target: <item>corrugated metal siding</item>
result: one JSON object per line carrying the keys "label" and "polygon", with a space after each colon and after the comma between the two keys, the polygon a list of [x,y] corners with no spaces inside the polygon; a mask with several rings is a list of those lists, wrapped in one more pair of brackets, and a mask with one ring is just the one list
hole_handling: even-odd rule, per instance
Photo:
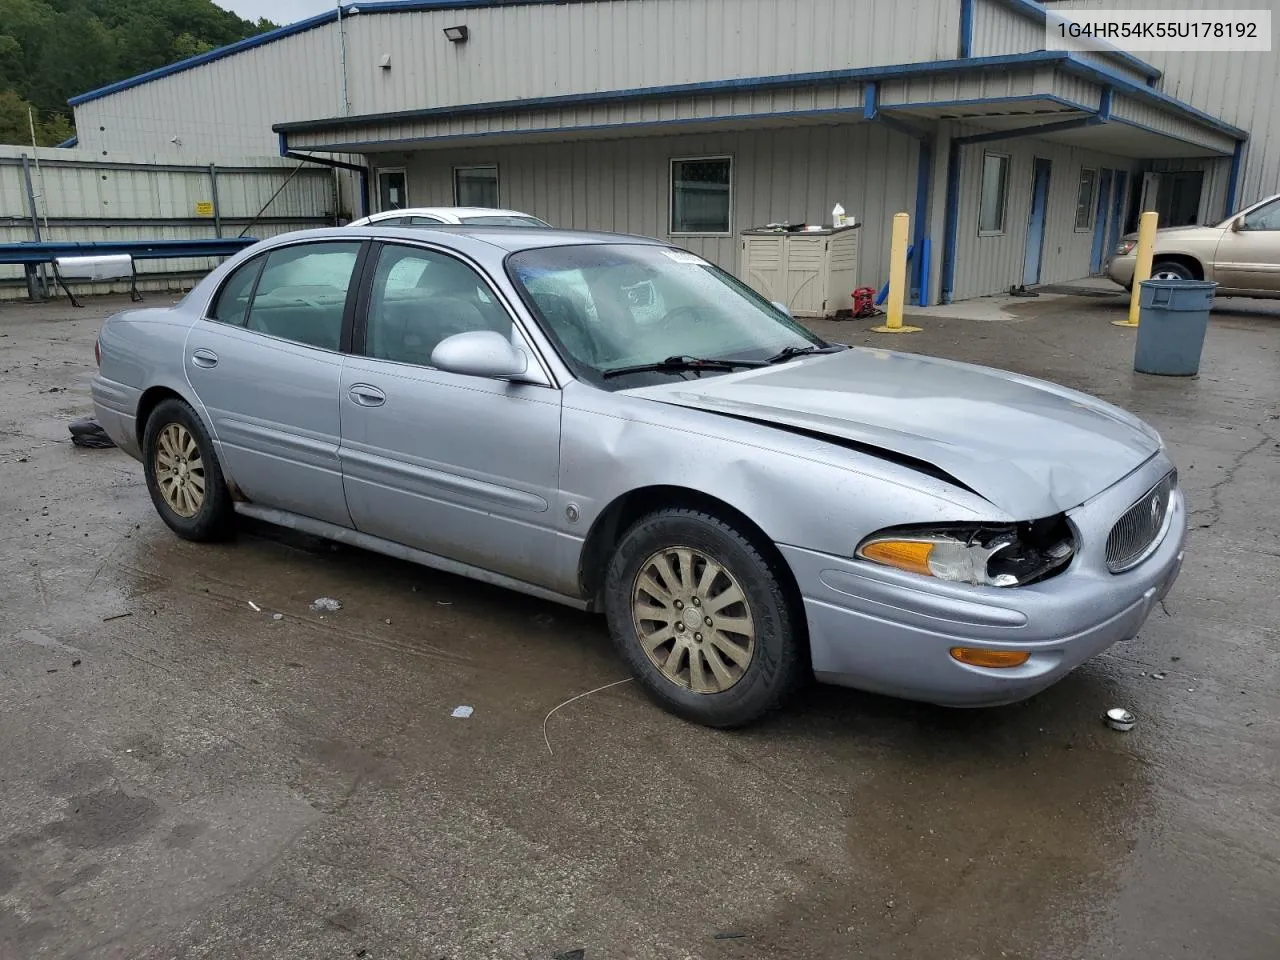
{"label": "corrugated metal siding", "polygon": [[[1042,140],[1020,139],[965,146],[961,151],[960,212],[957,242],[955,299],[998,294],[1022,282],[1035,157],[1048,158],[1052,164],[1042,265],[1041,284],[1064,282],[1089,275],[1094,232],[1074,230],[1077,191],[1082,167],[1134,170],[1133,160],[1090,152]],[[983,152],[1004,154],[1010,156],[1005,231],[1001,236],[979,237],[977,227]],[[955,128],[959,135],[975,131],[968,126]]]}
{"label": "corrugated metal siding", "polygon": [[[854,5],[845,0],[619,0],[599,2],[360,16],[348,20],[352,100],[357,114],[467,103],[951,58],[957,54],[959,5],[955,0],[862,0]],[[441,31],[456,23],[466,23],[471,33],[465,45],[450,44]],[[393,58],[388,72],[376,66],[386,53]]]}
{"label": "corrugated metal siding", "polygon": [[[975,0],[972,51],[972,56],[991,56],[1012,53],[1023,53],[1047,49],[1045,24],[1016,13],[1007,7],[989,0]],[[1115,58],[1099,52],[1082,52],[1077,57],[1144,85],[1147,80],[1146,75]],[[1144,55],[1139,58],[1151,63],[1151,58]]]}
{"label": "corrugated metal siding", "polygon": [[[409,202],[414,205],[452,205],[452,166],[492,162],[499,165],[501,204],[539,216],[558,226],[615,231],[665,238],[737,273],[740,230],[774,221],[827,223],[836,201],[862,223],[860,284],[878,285],[886,279],[889,230],[894,213],[913,210],[918,144],[881,126],[862,123],[848,125],[799,127],[785,131],[758,131],[416,153],[409,161]],[[669,231],[669,160],[674,157],[729,154],[734,157],[731,237],[670,236]]]}
{"label": "corrugated metal siding", "polygon": [[[456,10],[353,15],[346,19],[350,112],[362,114],[533,97],[950,58],[957,56],[959,5],[955,0],[863,0],[852,6],[845,0],[617,0]],[[278,147],[272,123],[342,115],[338,27],[327,25],[76,107],[81,147],[97,151],[171,152],[171,138],[181,138],[183,151],[202,156],[275,155]],[[451,44],[442,29],[460,22],[470,27],[466,44]],[[378,66],[386,54],[392,57],[389,71]]]}
{"label": "corrugated metal siding", "polygon": [[[58,241],[197,239],[215,236],[215,219],[197,215],[196,203],[212,201],[212,181],[207,167],[145,166],[129,166],[122,160],[104,162],[83,150],[42,150],[40,173],[31,165],[42,239]],[[261,239],[283,233],[332,223],[334,179],[330,171],[307,167],[290,177],[297,165],[291,162],[266,160],[258,168],[240,167],[218,171],[218,196],[224,236],[233,237],[244,231]],[[0,147],[0,243],[27,242],[35,238],[18,147]],[[139,275],[154,280],[153,287],[166,288],[184,279],[168,275],[204,273],[218,261],[201,258],[140,262]],[[0,296],[25,296],[22,267],[0,264]],[[249,223],[262,210],[262,219]]]}
{"label": "corrugated metal siding", "polygon": [[1113,115],[1119,119],[1127,120],[1147,128],[1188,143],[1190,152],[1195,153],[1196,146],[1230,154],[1234,147],[1234,140],[1224,134],[1219,134],[1145,103],[1117,96],[1113,108]]}
{"label": "corrugated metal siding", "polygon": [[[1274,107],[1280,96],[1280,50],[1273,48],[1272,52],[1145,52],[1142,57],[1164,71],[1159,89],[1250,132],[1250,139],[1239,188],[1239,207],[1280,192],[1280,112]],[[1170,9],[1200,11],[1207,9],[1230,10],[1259,6],[1276,6],[1252,0],[1243,4],[1240,0],[1123,0],[1125,9],[1155,10]],[[1114,9],[1112,0],[1071,0],[1054,4],[1055,8]]]}
{"label": "corrugated metal siding", "polygon": [[[324,26],[77,106],[74,111],[80,149],[111,157],[118,153],[171,156],[178,154],[201,159],[278,155],[278,139],[270,127],[281,120],[341,115],[341,77],[336,26]],[[181,146],[171,143],[175,137],[181,140]]]}
{"label": "corrugated metal siding", "polygon": [[774,126],[794,114],[853,112],[861,119],[864,109],[863,88],[859,83],[820,88],[810,87],[748,93],[726,93],[640,102],[607,103],[418,120],[406,120],[334,132],[292,134],[290,142],[296,149],[323,148],[337,144],[348,150],[367,144],[476,136],[498,136],[512,132],[594,130],[596,136],[623,135],[612,128],[650,124],[681,124],[765,115]]}

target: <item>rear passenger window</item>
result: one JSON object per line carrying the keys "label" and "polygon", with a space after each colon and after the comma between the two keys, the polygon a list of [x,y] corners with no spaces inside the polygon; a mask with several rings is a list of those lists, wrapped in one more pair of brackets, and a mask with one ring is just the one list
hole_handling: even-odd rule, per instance
{"label": "rear passenger window", "polygon": [[248,315],[249,301],[253,291],[254,283],[262,269],[263,258],[255,258],[239,268],[224,285],[210,314],[212,319],[235,326],[244,326]]}
{"label": "rear passenger window", "polygon": [[248,317],[247,327],[258,332],[308,345],[330,350],[340,350],[343,317],[348,293],[361,245],[359,241],[306,244],[276,250],[267,256]]}

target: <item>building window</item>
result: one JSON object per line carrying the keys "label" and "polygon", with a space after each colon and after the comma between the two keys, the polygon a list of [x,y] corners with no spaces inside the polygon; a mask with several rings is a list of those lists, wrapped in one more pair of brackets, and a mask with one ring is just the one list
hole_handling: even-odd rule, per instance
{"label": "building window", "polygon": [[726,235],[730,233],[732,195],[731,179],[732,161],[730,157],[672,159],[670,171],[670,216],[669,233],[673,235]]}
{"label": "building window", "polygon": [[1088,231],[1094,226],[1095,196],[1098,174],[1096,169],[1082,168],[1078,188],[1075,219],[1075,230],[1080,231]]}
{"label": "building window", "polygon": [[1009,156],[991,153],[984,153],[983,159],[979,217],[979,236],[1003,235],[1005,228]]}
{"label": "building window", "polygon": [[500,207],[498,167],[495,165],[454,167],[454,189],[455,205],[462,206],[496,208]]}
{"label": "building window", "polygon": [[406,171],[402,169],[378,169],[377,176],[379,207],[379,211],[405,209],[408,205]]}

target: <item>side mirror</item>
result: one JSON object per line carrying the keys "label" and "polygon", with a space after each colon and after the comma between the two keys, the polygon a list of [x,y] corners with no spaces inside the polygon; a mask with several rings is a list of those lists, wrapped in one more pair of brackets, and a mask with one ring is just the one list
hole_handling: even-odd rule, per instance
{"label": "side mirror", "polygon": [[432,352],[431,361],[432,365],[446,372],[462,375],[492,378],[516,377],[525,373],[528,368],[528,358],[524,352],[513,346],[509,339],[494,331],[484,330],[455,334],[441,341]]}
{"label": "side mirror", "polygon": [[784,304],[778,301],[771,301],[771,304],[780,312],[789,318],[794,319],[788,307]]}
{"label": "side mirror", "polygon": [[1232,232],[1241,232],[1246,229],[1245,218],[1244,216],[1239,216],[1232,221],[1231,228]]}

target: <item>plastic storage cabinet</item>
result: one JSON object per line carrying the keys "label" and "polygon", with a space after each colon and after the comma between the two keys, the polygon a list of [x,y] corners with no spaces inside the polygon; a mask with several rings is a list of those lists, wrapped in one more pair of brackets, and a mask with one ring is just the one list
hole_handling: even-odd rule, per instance
{"label": "plastic storage cabinet", "polygon": [[849,309],[851,292],[857,287],[860,233],[860,225],[808,231],[783,233],[760,229],[743,231],[741,238],[739,278],[769,300],[785,304],[795,317],[833,317],[838,311]]}
{"label": "plastic storage cabinet", "polygon": [[1141,282],[1140,297],[1140,318],[1135,348],[1134,369],[1142,373],[1170,376],[1193,376],[1198,373],[1202,351],[1217,283],[1209,281],[1149,280]]}

